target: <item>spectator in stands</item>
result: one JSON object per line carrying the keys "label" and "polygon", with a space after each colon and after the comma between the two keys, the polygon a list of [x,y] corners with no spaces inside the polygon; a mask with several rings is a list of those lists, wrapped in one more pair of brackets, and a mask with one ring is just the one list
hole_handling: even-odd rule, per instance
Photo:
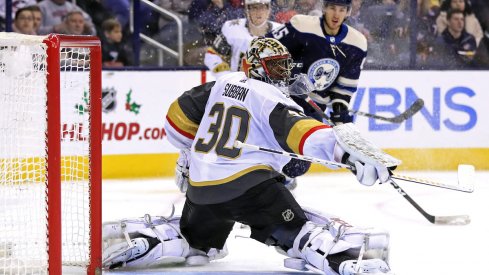
{"label": "spectator in stands", "polygon": [[460,10],[457,9],[453,10],[449,10],[447,14],[447,27],[436,40],[434,48],[435,54],[435,59],[446,69],[460,69],[469,67],[469,63],[473,58],[477,47],[475,37],[467,32],[464,27],[465,23],[464,12]]}
{"label": "spectator in stands", "polygon": [[42,20],[42,24],[40,30],[40,34],[45,34],[53,32],[56,33],[66,33],[66,26],[63,21],[63,18],[71,11],[76,10],[81,11],[85,19],[85,23],[89,26],[90,30],[90,34],[95,35],[96,31],[91,19],[91,17],[77,6],[69,1],[65,0],[42,0],[38,5],[40,8],[43,16]]}
{"label": "spectator in stands", "polygon": [[364,21],[363,15],[361,12],[363,1],[364,0],[352,0],[352,3],[350,15],[348,18],[348,25],[352,26],[354,28],[362,33],[367,39],[367,41],[372,42],[372,35],[371,37],[370,32],[366,27]]}
{"label": "spectator in stands", "polygon": [[244,11],[240,5],[233,4],[224,0],[193,0],[189,9],[189,20],[198,24],[204,36],[204,40],[207,45],[211,45],[215,38],[220,32],[221,28],[225,21],[244,17]]}
{"label": "spectator in stands", "polygon": [[[198,22],[194,20],[189,20],[189,10],[193,0],[177,1],[179,0],[157,0],[154,3],[176,15],[181,20],[183,36],[183,64],[191,66],[196,65],[200,66],[203,65],[203,56],[207,47]],[[153,38],[164,45],[176,51],[178,48],[178,26],[175,20],[165,16],[161,15],[158,23],[160,28],[157,34]],[[155,65],[158,60],[158,54],[152,46],[143,44],[142,48],[141,63]],[[178,58],[168,54],[163,54],[162,62],[164,66],[178,66]]]}
{"label": "spectator in stands", "polygon": [[42,13],[39,7],[35,5],[31,5],[33,6],[27,6],[26,8],[30,10],[32,12],[34,25],[34,30],[36,34],[39,34],[41,23],[42,25]]}
{"label": "spectator in stands", "polygon": [[437,33],[440,34],[446,29],[448,24],[447,15],[447,11],[450,9],[459,10],[464,13],[465,21],[465,30],[476,38],[477,46],[484,35],[480,24],[478,20],[472,10],[469,0],[445,0],[442,4],[440,8],[440,14],[436,20],[437,28]]}
{"label": "spectator in stands", "polygon": [[110,10],[115,17],[121,25],[123,29],[127,27],[128,27],[130,15],[129,13],[130,11],[130,0],[101,0],[101,3],[106,10]]}
{"label": "spectator in stands", "polygon": [[[96,33],[100,36],[104,35],[101,28],[102,22],[108,18],[111,18],[115,16],[115,14],[113,11],[115,8],[107,8],[102,4],[103,0],[76,0],[77,6],[83,11],[89,15],[96,30]],[[129,9],[127,12],[129,13]],[[67,1],[73,1],[69,0]]]}
{"label": "spectator in stands", "polygon": [[297,11],[294,9],[295,5],[295,0],[277,0],[274,2],[274,14],[272,17],[275,22],[284,24],[285,23],[289,22],[292,17],[297,14]]}
{"label": "spectator in stands", "polygon": [[436,19],[439,14],[439,9],[440,9],[438,0],[417,0],[417,13],[416,22],[418,34],[417,35],[417,59],[416,63],[419,68],[424,69],[430,57],[433,53],[433,44],[436,38],[437,31],[436,30]]}
{"label": "spectator in stands", "polygon": [[[18,9],[29,6],[38,4],[36,0],[11,0],[12,4],[12,18],[15,18],[15,15]],[[6,9],[6,0],[1,0],[0,3],[0,19],[3,19],[3,21],[6,17],[6,13],[5,15]]]}
{"label": "spectator in stands", "polygon": [[472,9],[482,28],[482,29],[486,31],[489,30],[489,1],[485,0],[470,0]]}
{"label": "spectator in stands", "polygon": [[13,31],[19,33],[31,35],[37,34],[35,32],[34,25],[34,21],[32,11],[27,8],[21,8],[16,11],[15,16],[13,27]]}
{"label": "spectator in stands", "polygon": [[[417,12],[418,16],[421,16],[433,13],[437,13],[437,17],[438,16],[440,7],[440,1],[438,0],[417,0]],[[409,5],[409,2],[406,4]],[[444,0],[447,1],[449,0]]]}
{"label": "spectator in stands", "polygon": [[321,16],[323,15],[322,8],[322,0],[296,0],[295,3],[296,3],[295,8],[298,14],[310,15],[315,16]]}
{"label": "spectator in stands", "polygon": [[92,34],[91,31],[90,26],[86,24],[85,18],[84,17],[82,11],[78,10],[73,10],[75,11],[70,11],[65,17],[63,21],[65,25],[63,32],[63,33],[67,34],[78,35],[88,35]]}
{"label": "spectator in stands", "polygon": [[473,10],[480,23],[481,26],[484,31],[484,36],[480,42],[473,60],[475,68],[485,69],[489,69],[489,1],[485,0],[471,0]]}
{"label": "spectator in stands", "polygon": [[369,45],[369,54],[367,57],[367,62],[373,65],[377,68],[392,68],[401,67],[407,65],[409,61],[409,41],[407,38],[407,29],[408,25],[406,17],[402,10],[400,5],[394,0],[384,0],[363,10],[365,15],[361,18],[365,28],[369,30],[372,42]]}
{"label": "spectator in stands", "polygon": [[489,69],[489,30],[484,31],[484,36],[480,43],[478,49],[477,47],[476,53],[473,60],[473,65],[475,68],[484,69]]}
{"label": "spectator in stands", "polygon": [[132,65],[132,61],[130,59],[130,55],[127,50],[126,50],[122,41],[123,36],[121,24],[114,18],[109,18],[103,22],[102,27],[103,33],[103,37],[101,37],[102,45],[102,61],[104,67],[120,67],[125,66]]}
{"label": "spectator in stands", "polygon": [[[22,8],[28,6],[37,4],[36,0],[11,0],[12,4],[12,13],[11,15],[13,20],[15,18],[15,14],[19,8]],[[0,31],[5,31],[6,27],[6,0],[0,0]]]}

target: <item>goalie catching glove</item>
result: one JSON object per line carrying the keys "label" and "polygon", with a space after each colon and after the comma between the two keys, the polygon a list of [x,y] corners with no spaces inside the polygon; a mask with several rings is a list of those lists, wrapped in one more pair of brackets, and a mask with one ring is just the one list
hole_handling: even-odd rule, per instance
{"label": "goalie catching glove", "polygon": [[358,181],[362,184],[368,186],[374,185],[378,179],[382,183],[387,183],[390,179],[390,174],[389,170],[394,170],[401,162],[401,161],[389,155],[367,140],[362,137],[356,127],[351,123],[336,125],[333,129],[336,137],[337,143],[335,147],[334,157],[336,161],[346,164],[351,165],[351,170],[356,176]]}

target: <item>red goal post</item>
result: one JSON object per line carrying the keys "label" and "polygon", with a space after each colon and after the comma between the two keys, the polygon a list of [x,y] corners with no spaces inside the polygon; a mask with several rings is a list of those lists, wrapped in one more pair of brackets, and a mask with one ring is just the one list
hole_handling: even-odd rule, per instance
{"label": "red goal post", "polygon": [[0,32],[0,99],[2,106],[0,113],[0,205],[0,273],[62,274],[65,268],[83,269],[88,275],[101,272],[102,245],[101,240],[102,199],[101,190],[101,47],[98,37],[51,34],[47,36],[32,36]]}

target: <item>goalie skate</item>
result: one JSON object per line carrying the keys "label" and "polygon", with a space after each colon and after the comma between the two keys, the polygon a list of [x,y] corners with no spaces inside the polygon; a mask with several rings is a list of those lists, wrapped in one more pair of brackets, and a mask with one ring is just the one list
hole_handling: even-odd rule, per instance
{"label": "goalie skate", "polygon": [[367,260],[358,261],[354,260],[351,260],[341,263],[339,270],[341,275],[373,275],[371,274],[380,275],[382,274],[387,275],[395,275],[391,271],[387,263],[379,259],[371,259]]}

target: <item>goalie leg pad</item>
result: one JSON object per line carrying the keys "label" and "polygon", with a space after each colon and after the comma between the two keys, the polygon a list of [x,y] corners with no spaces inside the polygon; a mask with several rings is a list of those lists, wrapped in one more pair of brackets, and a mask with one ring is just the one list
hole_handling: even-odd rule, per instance
{"label": "goalie leg pad", "polygon": [[[153,227],[159,225],[166,224],[176,228],[175,230],[179,228],[180,216],[173,216],[169,218],[164,217],[160,216],[151,216],[147,214],[144,217],[132,219],[124,219],[116,221],[105,222],[102,227],[102,237],[104,241],[108,241],[112,239],[122,239],[126,238],[125,234],[137,233],[141,230]],[[172,229],[167,233],[171,234]]]}
{"label": "goalie leg pad", "polygon": [[[369,228],[364,228],[354,227],[343,221],[337,217],[318,212],[307,208],[303,208],[306,216],[309,220],[302,228],[296,237],[292,248],[286,252],[290,257],[303,259],[306,263],[300,264],[294,263],[294,265],[301,268],[306,267],[311,270],[321,271],[327,274],[334,274],[326,257],[333,254],[344,253],[351,256],[351,259],[358,258],[359,262],[363,259],[379,258],[385,261],[388,261],[389,241],[389,235],[386,231]],[[290,260],[284,264],[288,267],[292,267]]]}
{"label": "goalie leg pad", "polygon": [[369,227],[359,227],[353,226],[347,222],[336,216],[329,214],[307,207],[302,207],[308,220],[316,224],[324,226],[333,236],[341,235],[342,239],[348,242],[356,244],[356,247],[361,248],[362,244],[366,244],[365,251],[376,250],[381,250],[384,255],[382,258],[387,259],[389,248],[389,242],[390,236],[388,232],[382,229]]}
{"label": "goalie leg pad", "polygon": [[103,224],[103,237],[104,241],[103,264],[103,268],[129,267],[136,268],[145,268],[161,265],[183,263],[189,260],[189,264],[194,265],[204,264],[212,260],[223,258],[227,255],[227,249],[220,250],[212,249],[207,253],[196,249],[191,248],[186,240],[181,234],[179,228],[179,217],[168,218],[160,217],[153,218],[146,214],[145,217],[136,219],[126,219],[116,222],[111,222]]}
{"label": "goalie leg pad", "polygon": [[[111,269],[119,267],[142,268],[152,267],[164,264],[172,264],[185,262],[185,257],[178,255],[170,255],[181,249],[177,248],[183,246],[177,242],[180,240],[172,240],[161,243],[157,238],[138,237],[131,240],[131,243],[123,242],[117,243],[104,250],[103,259],[103,267]],[[163,256],[162,251],[168,251]]]}

